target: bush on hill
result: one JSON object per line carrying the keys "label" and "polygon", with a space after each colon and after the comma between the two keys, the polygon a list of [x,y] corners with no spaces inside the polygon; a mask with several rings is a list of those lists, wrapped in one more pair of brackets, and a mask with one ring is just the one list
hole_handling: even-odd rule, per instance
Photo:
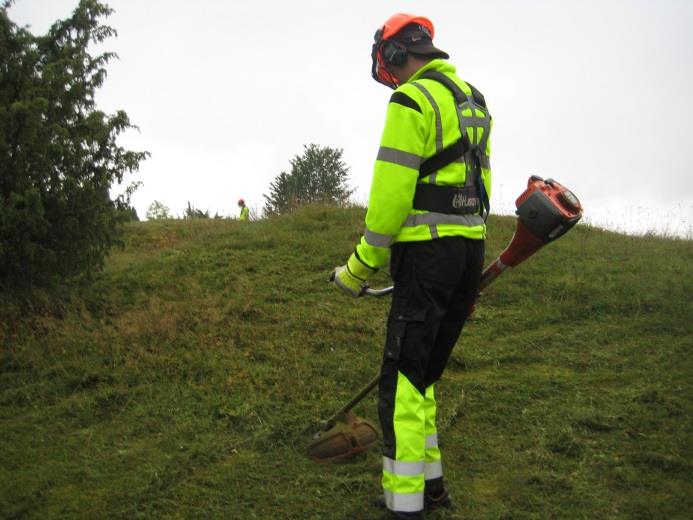
{"label": "bush on hill", "polygon": [[269,186],[270,193],[263,195],[266,201],[264,212],[268,215],[273,215],[285,213],[303,205],[312,204],[344,205],[353,192],[346,184],[349,168],[342,159],[343,150],[311,144],[305,147],[302,155],[297,155],[290,161],[292,168],[290,173],[281,172]]}

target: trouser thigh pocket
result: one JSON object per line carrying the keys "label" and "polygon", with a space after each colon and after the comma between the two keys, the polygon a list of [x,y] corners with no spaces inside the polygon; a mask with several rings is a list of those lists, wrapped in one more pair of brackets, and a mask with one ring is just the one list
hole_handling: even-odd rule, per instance
{"label": "trouser thigh pocket", "polygon": [[386,360],[399,360],[402,356],[418,358],[420,356],[416,355],[416,349],[412,350],[413,345],[411,343],[412,330],[419,329],[425,321],[426,311],[422,309],[414,311],[400,311],[393,309],[388,320],[388,326],[387,337],[384,356]]}

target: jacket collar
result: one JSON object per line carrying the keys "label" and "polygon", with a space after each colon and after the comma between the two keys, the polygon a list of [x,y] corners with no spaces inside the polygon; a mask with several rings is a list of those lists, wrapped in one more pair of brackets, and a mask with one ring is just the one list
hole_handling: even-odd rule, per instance
{"label": "jacket collar", "polygon": [[456,72],[456,68],[448,62],[439,58],[437,58],[432,60],[418,70],[408,79],[407,83],[410,83],[420,78],[423,73],[429,70],[435,70],[444,73],[450,73],[454,74]]}

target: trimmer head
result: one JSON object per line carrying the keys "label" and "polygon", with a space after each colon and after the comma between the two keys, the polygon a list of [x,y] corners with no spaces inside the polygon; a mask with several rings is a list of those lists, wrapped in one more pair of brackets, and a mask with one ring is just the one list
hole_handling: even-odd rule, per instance
{"label": "trimmer head", "polygon": [[318,462],[332,462],[350,458],[366,450],[375,444],[378,439],[377,431],[371,422],[355,415],[352,411],[348,411],[338,420],[329,422],[323,430],[315,434],[311,443],[308,448],[308,457]]}

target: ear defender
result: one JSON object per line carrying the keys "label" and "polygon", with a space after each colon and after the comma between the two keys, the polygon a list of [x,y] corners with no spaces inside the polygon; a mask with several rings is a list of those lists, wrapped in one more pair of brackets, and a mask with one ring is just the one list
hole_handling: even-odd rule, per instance
{"label": "ear defender", "polygon": [[382,44],[381,55],[386,64],[396,66],[404,65],[407,59],[407,51],[405,46],[400,42],[389,40],[384,40]]}

